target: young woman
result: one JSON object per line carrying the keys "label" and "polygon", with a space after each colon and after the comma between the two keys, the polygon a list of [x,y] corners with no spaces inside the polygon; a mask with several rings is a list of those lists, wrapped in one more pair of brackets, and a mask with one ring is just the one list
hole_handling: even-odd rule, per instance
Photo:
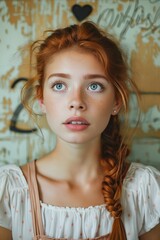
{"label": "young woman", "polygon": [[30,112],[32,111],[31,102],[38,100],[42,110],[45,115],[51,130],[56,134],[56,146],[49,154],[22,167],[8,165],[0,168],[0,239],[7,240],[56,239],[98,239],[121,240],[160,240],[160,175],[159,170],[136,163],[130,163],[126,160],[129,154],[129,150],[120,133],[119,111],[123,114],[128,112],[129,95],[130,91],[136,91],[136,87],[130,78],[123,54],[117,44],[111,37],[100,30],[92,22],[85,22],[80,25],[74,25],[66,28],[53,31],[42,41],[36,41],[31,48],[36,55],[36,66],[37,74],[26,83],[22,93],[23,103]]}

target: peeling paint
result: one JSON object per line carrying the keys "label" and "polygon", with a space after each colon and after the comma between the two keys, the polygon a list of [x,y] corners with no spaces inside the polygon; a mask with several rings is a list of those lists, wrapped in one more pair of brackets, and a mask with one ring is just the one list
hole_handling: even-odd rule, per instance
{"label": "peeling paint", "polygon": [[[29,45],[32,41],[42,37],[43,31],[47,29],[53,29],[57,27],[61,27],[78,22],[71,10],[73,4],[79,4],[82,6],[88,4],[92,5],[93,10],[88,19],[97,23],[106,30],[116,35],[128,56],[128,61],[133,70],[133,77],[143,93],[142,98],[142,112],[138,132],[141,137],[135,138],[132,148],[131,160],[138,161],[153,165],[160,168],[160,94],[160,10],[160,6],[158,1],[145,0],[137,1],[123,0],[119,1],[115,0],[93,0],[89,1],[83,0],[53,0],[26,0],[0,0],[0,50],[1,54],[0,63],[0,157],[0,165],[8,163],[14,163],[19,165],[45,154],[53,148],[55,143],[55,136],[52,135],[46,124],[40,121],[43,133],[43,137],[38,129],[35,133],[27,134],[20,134],[9,131],[10,122],[17,107],[20,103],[20,90],[23,84],[18,84],[15,89],[11,89],[11,86],[17,78],[22,77],[28,78],[30,76],[29,59]],[[17,127],[27,129],[35,127],[28,114],[22,109],[18,117]],[[130,129],[134,128],[138,109],[137,99],[132,95],[130,104],[131,108],[129,119]]]}

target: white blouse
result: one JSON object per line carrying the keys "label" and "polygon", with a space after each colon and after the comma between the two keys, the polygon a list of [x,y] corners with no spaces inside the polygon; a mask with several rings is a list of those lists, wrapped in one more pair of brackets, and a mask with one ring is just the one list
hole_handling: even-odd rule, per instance
{"label": "white blouse", "polygon": [[[153,167],[149,167],[136,163],[131,163],[123,184],[121,201],[123,208],[123,212],[122,219],[126,230],[127,240],[138,240],[138,236],[150,230],[160,222],[160,172]],[[83,238],[93,238],[105,235],[111,232],[113,220],[108,211],[106,210],[105,205],[95,206],[91,206],[86,208],[60,207],[49,205],[41,202],[42,220],[46,235],[53,238],[72,238],[76,239]],[[31,240],[33,235],[31,211],[28,187],[27,183],[21,170],[17,165],[7,165],[0,168],[0,226],[12,230],[13,240]]]}

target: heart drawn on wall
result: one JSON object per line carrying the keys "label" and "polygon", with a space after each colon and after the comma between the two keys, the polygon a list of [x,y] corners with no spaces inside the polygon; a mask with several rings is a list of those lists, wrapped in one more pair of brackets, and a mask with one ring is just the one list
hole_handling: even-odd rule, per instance
{"label": "heart drawn on wall", "polygon": [[92,6],[88,5],[81,6],[77,4],[76,4],[72,6],[72,11],[77,20],[80,21],[84,20],[85,18],[89,16],[93,9]]}

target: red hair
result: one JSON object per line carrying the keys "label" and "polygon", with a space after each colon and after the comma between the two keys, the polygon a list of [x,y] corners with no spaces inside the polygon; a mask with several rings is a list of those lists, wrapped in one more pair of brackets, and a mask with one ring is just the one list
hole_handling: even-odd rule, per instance
{"label": "red hair", "polygon": [[[38,98],[43,99],[43,86],[44,82],[45,68],[49,60],[57,53],[64,49],[76,47],[78,49],[92,53],[101,62],[104,67],[107,79],[111,82],[114,87],[116,98],[120,100],[122,104],[122,109],[126,112],[128,111],[129,95],[131,90],[137,91],[136,85],[132,81],[129,76],[128,67],[123,53],[117,42],[108,34],[99,29],[96,25],[90,22],[84,22],[79,25],[73,25],[65,28],[61,28],[54,31],[48,31],[49,35],[45,39],[34,42],[31,48],[32,53],[34,53],[36,58],[36,76],[30,79],[25,85],[22,91],[22,101],[25,107],[32,113],[32,108],[29,104],[31,100],[33,101]],[[110,240],[127,240],[126,235],[121,216],[123,209],[120,202],[122,185],[126,170],[125,160],[129,153],[129,150],[122,140],[120,132],[120,123],[117,115],[111,117],[108,125],[101,135],[102,161],[106,174],[102,185],[102,189],[107,210],[108,210],[114,219],[112,231],[110,235]]]}

